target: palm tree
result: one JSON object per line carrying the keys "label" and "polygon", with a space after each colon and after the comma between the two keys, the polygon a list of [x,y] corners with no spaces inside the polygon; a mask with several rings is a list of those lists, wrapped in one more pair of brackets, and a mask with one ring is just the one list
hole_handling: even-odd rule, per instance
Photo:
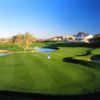
{"label": "palm tree", "polygon": [[17,36],[16,34],[16,40],[15,40],[19,46],[22,46],[23,42],[23,38],[24,38],[22,34],[20,33],[19,32]]}
{"label": "palm tree", "polygon": [[18,44],[18,46],[23,47],[25,50],[25,48],[29,48],[29,46],[31,43],[36,41],[36,39],[33,35],[28,32],[26,32],[25,35],[24,35],[20,33],[16,34],[18,35],[13,36],[11,40],[12,44]]}
{"label": "palm tree", "polygon": [[24,37],[26,48],[29,48],[30,43],[31,45],[32,39],[32,35],[28,32],[26,32]]}
{"label": "palm tree", "polygon": [[13,36],[10,41],[11,41],[12,44],[15,44],[16,42],[16,38],[18,37],[14,36]]}

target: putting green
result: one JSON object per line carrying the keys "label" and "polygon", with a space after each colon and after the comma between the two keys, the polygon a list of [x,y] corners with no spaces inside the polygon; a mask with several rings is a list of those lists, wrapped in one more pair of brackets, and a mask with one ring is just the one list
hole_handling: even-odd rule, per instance
{"label": "putting green", "polygon": [[78,64],[76,64],[65,62],[64,63],[63,58],[68,57],[76,56],[77,55],[82,54],[88,50],[88,48],[70,48],[62,47],[58,50],[50,53],[51,57],[51,59],[49,62],[47,58],[48,53],[41,53],[33,52],[35,53],[17,54],[12,54],[12,55],[0,58],[0,90],[16,91],[25,92],[49,94],[59,94],[63,95],[80,94],[84,94],[92,92],[99,91],[100,87],[100,70],[99,70]]}

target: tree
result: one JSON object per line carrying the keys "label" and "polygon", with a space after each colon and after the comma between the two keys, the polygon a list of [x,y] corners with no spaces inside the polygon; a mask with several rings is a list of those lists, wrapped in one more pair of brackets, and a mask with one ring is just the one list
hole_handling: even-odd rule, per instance
{"label": "tree", "polygon": [[93,48],[94,47],[95,48],[100,47],[100,33],[95,35],[94,36],[91,40],[90,38],[90,42]]}
{"label": "tree", "polygon": [[16,42],[16,38],[18,37],[14,36],[11,38],[12,45],[13,44],[17,43]]}
{"label": "tree", "polygon": [[23,43],[23,40],[24,38],[22,34],[20,33],[19,32],[16,36],[16,40],[15,40],[20,47]]}
{"label": "tree", "polygon": [[18,35],[13,36],[11,40],[12,42],[12,44],[18,44],[18,46],[22,46],[24,38],[24,36],[20,33],[16,34]]}
{"label": "tree", "polygon": [[100,33],[95,35],[94,36],[91,40],[90,38],[90,42],[99,42],[100,44]]}
{"label": "tree", "polygon": [[29,48],[29,46],[32,42],[32,35],[28,32],[26,32],[24,37],[26,48]]}
{"label": "tree", "polygon": [[18,44],[18,46],[23,47],[25,50],[25,48],[29,48],[29,46],[31,43],[36,41],[36,39],[33,35],[28,32],[27,31],[24,35],[20,33],[16,34],[18,35],[13,36],[11,40],[12,44]]}

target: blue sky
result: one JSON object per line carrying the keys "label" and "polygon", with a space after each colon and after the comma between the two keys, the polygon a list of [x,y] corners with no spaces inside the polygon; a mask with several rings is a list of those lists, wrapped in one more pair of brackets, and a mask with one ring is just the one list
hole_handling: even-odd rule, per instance
{"label": "blue sky", "polygon": [[91,34],[100,33],[100,0],[0,0],[0,37],[7,37],[15,35],[19,32],[25,33],[27,31],[31,32],[33,34],[37,37],[42,38],[46,38],[58,35],[67,35],[76,34],[81,31],[91,33]]}

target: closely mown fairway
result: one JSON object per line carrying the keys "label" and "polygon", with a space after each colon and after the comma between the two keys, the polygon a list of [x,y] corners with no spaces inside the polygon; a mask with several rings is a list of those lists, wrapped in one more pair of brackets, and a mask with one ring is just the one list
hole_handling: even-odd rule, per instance
{"label": "closely mown fairway", "polygon": [[100,70],[95,68],[91,68],[80,64],[76,64],[65,62],[63,60],[64,58],[69,57],[75,57],[73,56],[84,54],[88,49],[89,48],[75,47],[60,47],[60,49],[55,51],[55,52],[50,53],[51,55],[51,61],[49,62],[47,58],[48,53],[42,53],[36,52],[32,53],[12,54],[8,56],[2,57],[0,57],[0,90],[16,91],[25,92],[37,93],[54,94],[68,95],[75,94],[84,94],[92,92],[99,91],[100,87]]}

